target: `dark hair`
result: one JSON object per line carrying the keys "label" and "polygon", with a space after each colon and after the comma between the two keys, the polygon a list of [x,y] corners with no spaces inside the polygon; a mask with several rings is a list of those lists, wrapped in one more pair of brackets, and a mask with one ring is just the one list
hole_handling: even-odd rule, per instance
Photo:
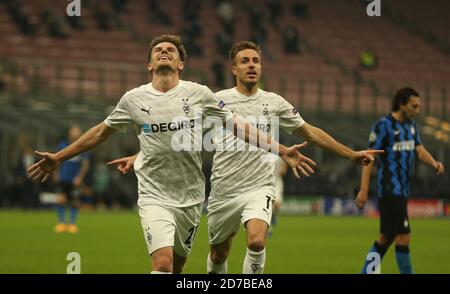
{"label": "dark hair", "polygon": [[414,96],[420,97],[419,96],[418,92],[410,87],[405,87],[398,90],[395,95],[392,102],[392,111],[397,111],[400,109],[400,105],[402,105],[408,103],[411,97]]}
{"label": "dark hair", "polygon": [[254,43],[250,41],[241,41],[234,44],[229,53],[229,57],[232,64],[235,64],[235,59],[237,54],[241,51],[247,49],[252,49],[256,51],[259,55],[261,58],[262,54],[262,51],[260,47]]}
{"label": "dark hair", "polygon": [[179,53],[181,61],[183,62],[187,59],[187,55],[186,50],[183,44],[182,40],[180,36],[167,34],[163,34],[155,38],[151,41],[147,57],[147,62],[150,63],[152,51],[154,47],[161,43],[166,42],[172,43],[177,49]]}

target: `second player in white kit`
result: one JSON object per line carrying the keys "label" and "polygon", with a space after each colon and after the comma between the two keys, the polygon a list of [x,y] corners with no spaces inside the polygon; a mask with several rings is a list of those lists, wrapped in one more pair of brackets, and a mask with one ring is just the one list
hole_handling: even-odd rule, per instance
{"label": "second player in white kit", "polygon": [[[250,151],[251,147],[246,143],[244,151],[220,151],[217,145],[213,163],[213,172],[211,180],[212,190],[208,205],[208,223],[210,250],[207,259],[207,273],[227,273],[227,260],[231,247],[233,238],[242,223],[246,231],[247,249],[242,268],[242,272],[246,274],[259,274],[264,272],[266,256],[265,242],[272,215],[272,203],[275,197],[275,159],[267,160],[267,155],[258,150]],[[369,151],[362,151],[356,152],[337,142],[329,135],[322,130],[305,122],[294,107],[279,95],[259,89],[258,84],[262,72],[261,61],[262,56],[261,49],[254,43],[247,41],[243,41],[235,44],[230,51],[231,68],[236,81],[236,87],[218,92],[217,96],[225,102],[230,110],[250,121],[249,117],[256,118],[255,123],[259,129],[274,133],[278,132],[278,127],[305,139],[310,142],[360,164],[365,164],[374,160]],[[309,165],[316,165],[312,160],[306,159],[309,164],[303,163],[302,174],[307,176],[314,172]],[[237,139],[228,134],[224,141],[232,146],[238,144]],[[220,146],[220,138],[215,144]],[[294,174],[298,177],[297,171],[293,169]]]}
{"label": "second player in white kit", "polygon": [[[272,212],[272,207],[275,196],[275,163],[278,158],[260,150],[256,150],[246,143],[243,151],[234,151],[229,146],[238,144],[238,139],[228,132],[221,143],[218,137],[216,144],[217,148],[214,156],[211,180],[211,192],[208,202],[208,221],[209,241],[211,245],[219,244],[225,241],[230,242],[229,238],[237,232],[241,223],[245,226],[249,220],[262,220],[270,227]],[[255,120],[259,129],[275,133],[279,127],[289,133],[300,127],[305,123],[293,106],[279,95],[259,89],[251,97],[240,93],[235,87],[215,93],[220,97],[234,113],[250,121]],[[243,273],[262,273],[264,268],[264,245],[256,238],[248,241],[248,252],[243,267]],[[208,256],[208,272],[226,272],[226,266],[216,268]],[[250,260],[252,256],[262,256],[254,262]],[[218,151],[222,142],[225,146],[223,151]],[[253,233],[252,229],[248,233]]]}

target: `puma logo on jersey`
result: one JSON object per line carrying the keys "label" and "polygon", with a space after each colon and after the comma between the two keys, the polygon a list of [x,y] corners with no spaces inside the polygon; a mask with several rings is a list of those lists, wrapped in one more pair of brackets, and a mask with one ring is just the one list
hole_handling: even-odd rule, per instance
{"label": "puma logo on jersey", "polygon": [[150,117],[150,110],[151,108],[150,105],[148,109],[142,108],[141,107],[141,111],[146,112]]}

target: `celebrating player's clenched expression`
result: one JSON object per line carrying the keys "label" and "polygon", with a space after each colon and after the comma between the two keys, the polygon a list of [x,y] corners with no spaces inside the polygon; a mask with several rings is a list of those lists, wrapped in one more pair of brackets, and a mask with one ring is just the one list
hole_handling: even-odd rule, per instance
{"label": "celebrating player's clenched expression", "polygon": [[181,61],[179,53],[176,47],[172,43],[168,42],[162,42],[155,46],[152,50],[150,64],[149,62],[148,67],[149,71],[161,72],[168,71],[182,71],[184,67],[184,63]]}

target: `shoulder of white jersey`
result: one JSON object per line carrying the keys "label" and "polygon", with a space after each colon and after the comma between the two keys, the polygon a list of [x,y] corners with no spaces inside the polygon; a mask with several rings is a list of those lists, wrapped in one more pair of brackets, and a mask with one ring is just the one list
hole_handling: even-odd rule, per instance
{"label": "shoulder of white jersey", "polygon": [[208,86],[191,81],[181,80],[179,82],[183,84],[181,85],[187,88],[196,89],[194,88],[199,88],[206,91],[211,91]]}
{"label": "shoulder of white jersey", "polygon": [[144,84],[140,86],[139,86],[127,91],[122,97],[130,97],[130,98],[137,95],[142,94],[140,93],[147,91],[150,85],[151,84]]}
{"label": "shoulder of white jersey", "polygon": [[260,94],[264,97],[268,97],[272,99],[275,99],[279,101],[285,101],[285,99],[280,95],[274,92],[264,90],[260,89],[259,88]]}
{"label": "shoulder of white jersey", "polygon": [[224,98],[228,97],[234,93],[235,93],[234,88],[228,88],[230,89],[226,89],[215,92],[215,95],[221,98]]}

